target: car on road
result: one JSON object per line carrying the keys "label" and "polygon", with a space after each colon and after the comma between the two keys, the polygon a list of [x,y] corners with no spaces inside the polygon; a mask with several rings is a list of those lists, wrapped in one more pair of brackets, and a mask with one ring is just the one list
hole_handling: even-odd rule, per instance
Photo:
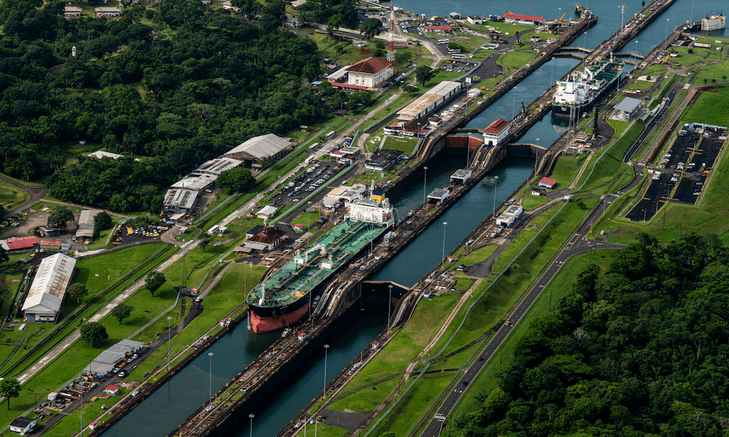
{"label": "car on road", "polygon": [[124,378],[126,376],[126,372],[124,371],[120,371],[122,372],[119,372],[117,376],[120,378]]}

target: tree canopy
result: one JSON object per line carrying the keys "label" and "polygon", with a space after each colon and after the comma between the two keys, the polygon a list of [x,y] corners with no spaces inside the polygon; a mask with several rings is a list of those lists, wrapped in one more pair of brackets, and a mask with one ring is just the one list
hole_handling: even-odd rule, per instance
{"label": "tree canopy", "polygon": [[67,291],[67,293],[71,298],[76,299],[77,303],[78,304],[82,298],[88,294],[89,292],[85,285],[81,283],[75,283],[70,285]]}
{"label": "tree canopy", "polygon": [[[37,9],[39,1],[12,2],[17,8],[0,7],[0,24],[4,25],[0,43],[0,172],[28,180],[45,180],[52,196],[63,200],[125,212],[149,211],[157,213],[161,210],[163,190],[188,171],[251,137],[269,133],[283,134],[302,125],[311,125],[329,116],[325,104],[306,83],[322,71],[315,42],[280,28],[286,10],[282,1],[267,2],[258,25],[224,10],[204,7],[198,0],[168,0],[151,10],[140,6],[125,8],[121,20],[86,18],[66,20],[56,1]],[[122,154],[124,158],[100,160],[77,154],[71,146],[82,140],[110,152]],[[350,0],[341,7],[354,9]],[[172,30],[154,33],[154,28]],[[71,47],[76,47],[76,56],[71,56]],[[258,3],[245,6],[253,11]]]}
{"label": "tree canopy", "polygon": [[464,436],[528,435],[533,436],[568,435],[616,435],[717,436],[725,434],[726,414],[726,394],[729,390],[729,252],[715,236],[689,235],[662,246],[652,237],[641,235],[638,242],[619,251],[605,271],[594,265],[588,267],[577,277],[573,287],[552,312],[534,321],[516,346],[513,363],[501,373],[498,389],[477,395],[479,410],[454,422]]}
{"label": "tree canopy", "polygon": [[250,170],[238,167],[223,172],[219,175],[215,183],[217,187],[221,188],[226,194],[231,194],[235,192],[244,192],[254,186],[256,181]]}
{"label": "tree canopy", "polygon": [[57,206],[49,215],[47,222],[48,227],[65,229],[68,221],[74,221],[74,215],[72,211],[67,207],[63,206]]}
{"label": "tree canopy", "polygon": [[112,219],[110,215],[104,211],[100,211],[102,212],[97,213],[94,219],[94,236],[98,237],[101,231],[111,228],[112,224]]}
{"label": "tree canopy", "polygon": [[426,65],[421,65],[415,69],[415,73],[417,82],[424,86],[438,73]]}
{"label": "tree canopy", "polygon": [[110,314],[112,317],[116,318],[120,325],[124,319],[130,317],[131,313],[134,309],[133,307],[122,303],[113,308]]}
{"label": "tree canopy", "polygon": [[150,291],[151,295],[154,296],[155,292],[167,281],[163,273],[156,271],[152,271],[145,279],[145,284],[146,288]]}
{"label": "tree canopy", "polygon": [[15,398],[20,396],[21,385],[17,379],[13,377],[5,377],[0,383],[0,396],[7,398],[8,411],[10,408],[10,399]]}
{"label": "tree canopy", "polygon": [[381,33],[383,24],[380,19],[374,18],[370,18],[361,24],[360,29],[362,34],[364,34],[368,39],[372,38],[380,33]]}
{"label": "tree canopy", "polygon": [[90,322],[81,326],[80,330],[81,338],[90,343],[93,347],[101,341],[108,339],[108,334],[105,328],[101,323],[97,322]]}

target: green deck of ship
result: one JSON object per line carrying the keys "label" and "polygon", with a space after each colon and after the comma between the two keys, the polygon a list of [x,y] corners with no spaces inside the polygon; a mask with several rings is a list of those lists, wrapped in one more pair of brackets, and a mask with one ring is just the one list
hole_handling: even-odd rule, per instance
{"label": "green deck of ship", "polygon": [[[319,284],[344,263],[348,262],[352,257],[384,231],[383,227],[361,222],[354,222],[346,220],[336,226],[311,246],[324,246],[325,254],[318,250],[314,250],[309,253],[309,261],[303,264],[297,264],[294,257],[281,268],[264,281],[266,300],[262,306],[277,306],[292,303],[303,296],[312,288]],[[249,294],[249,302],[258,305],[262,289],[260,284]],[[329,260],[331,254],[332,269],[321,267],[321,263]]]}

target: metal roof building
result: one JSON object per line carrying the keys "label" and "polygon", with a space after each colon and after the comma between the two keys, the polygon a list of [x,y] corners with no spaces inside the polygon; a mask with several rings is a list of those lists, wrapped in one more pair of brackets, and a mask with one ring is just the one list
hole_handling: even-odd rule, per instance
{"label": "metal roof building", "polygon": [[75,234],[76,238],[93,238],[94,225],[95,221],[95,216],[102,210],[92,209],[81,211],[78,221],[78,228]]}
{"label": "metal roof building", "polygon": [[207,161],[200,166],[191,173],[194,174],[205,174],[218,176],[223,172],[234,168],[239,166],[242,162],[242,161],[228,157],[220,157],[222,158],[217,158]]}
{"label": "metal roof building", "polygon": [[249,162],[257,161],[269,157],[277,157],[292,146],[289,141],[274,134],[268,134],[251,138],[231,150],[225,154],[226,157]]}
{"label": "metal roof building", "polygon": [[37,272],[22,308],[28,322],[55,322],[62,308],[64,296],[72,278],[76,260],[66,255],[59,253],[41,260]]}
{"label": "metal roof building", "polygon": [[124,359],[127,353],[134,353],[140,350],[144,347],[144,343],[139,341],[124,339],[107,349],[96,357],[89,365],[84,368],[84,373],[101,377],[107,375],[119,363]]}
{"label": "metal roof building", "polygon": [[425,116],[458,92],[462,88],[462,84],[458,82],[448,81],[444,81],[429,90],[420,97],[408,105],[397,113],[400,120],[413,120],[423,118]]}
{"label": "metal roof building", "polygon": [[218,176],[206,174],[191,174],[186,176],[171,186],[173,188],[180,188],[192,190],[197,191],[202,190],[210,186],[214,183]]}
{"label": "metal roof building", "polygon": [[176,188],[171,188],[166,193],[163,202],[163,210],[166,212],[186,212],[193,208],[198,196],[199,192],[195,190]]}

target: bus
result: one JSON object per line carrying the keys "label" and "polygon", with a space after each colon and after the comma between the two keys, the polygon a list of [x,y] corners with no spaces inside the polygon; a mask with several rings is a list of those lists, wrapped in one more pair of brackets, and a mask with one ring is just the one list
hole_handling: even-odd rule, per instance
{"label": "bus", "polygon": [[310,146],[309,147],[309,151],[311,151],[315,150],[319,147],[320,143],[315,143]]}
{"label": "bus", "polygon": [[449,39],[438,39],[437,42],[437,44],[447,44],[449,43]]}
{"label": "bus", "polygon": [[330,131],[332,132],[327,133],[325,137],[326,140],[329,140],[333,138],[336,134],[336,132],[334,131]]}

